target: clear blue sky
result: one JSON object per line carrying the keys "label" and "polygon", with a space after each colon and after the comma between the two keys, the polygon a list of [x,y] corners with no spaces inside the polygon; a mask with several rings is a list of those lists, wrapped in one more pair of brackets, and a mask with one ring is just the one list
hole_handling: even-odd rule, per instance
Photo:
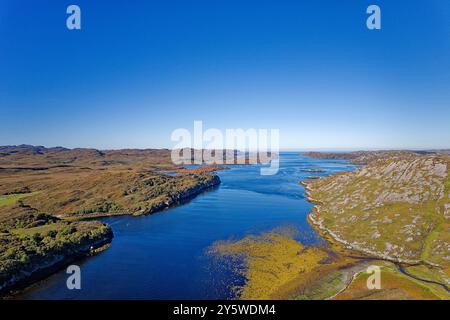
{"label": "clear blue sky", "polygon": [[[205,128],[280,128],[281,148],[431,148],[450,147],[450,1],[446,0],[330,0],[278,1],[214,0],[105,1],[95,0],[0,0],[0,145],[24,143],[51,146],[111,148],[136,147],[171,147],[170,134],[176,128],[192,129],[194,120],[203,120]],[[382,11],[382,31],[369,31],[366,27],[366,9],[369,4],[378,4]],[[80,5],[82,13],[82,31],[69,31],[66,27],[66,9],[69,4]]]}

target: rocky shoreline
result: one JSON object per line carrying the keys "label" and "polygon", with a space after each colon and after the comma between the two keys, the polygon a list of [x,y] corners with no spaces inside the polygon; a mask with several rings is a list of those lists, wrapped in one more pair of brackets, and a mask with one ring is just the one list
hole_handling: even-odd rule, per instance
{"label": "rocky shoreline", "polygon": [[220,177],[214,174],[210,179],[204,182],[198,184],[179,193],[180,194],[173,195],[168,199],[152,207],[148,210],[143,213],[144,215],[151,214],[166,209],[170,207],[190,200],[202,193],[217,186],[221,183]]}
{"label": "rocky shoreline", "polygon": [[[0,297],[11,290],[22,289],[37,281],[50,275],[76,260],[105,250],[112,240],[113,234],[110,226],[95,220],[104,217],[131,215],[149,215],[186,202],[221,183],[219,176],[214,171],[227,169],[221,166],[203,166],[196,168],[183,168],[172,163],[169,150],[144,149],[107,150],[50,148],[21,145],[2,147],[1,167],[0,202]],[[176,171],[177,175],[165,174]]]}
{"label": "rocky shoreline", "polygon": [[389,261],[395,263],[401,263],[405,264],[414,265],[420,264],[425,262],[418,260],[414,260],[402,259],[397,257],[393,257],[386,254],[374,251],[349,242],[343,239],[338,235],[331,230],[327,228],[323,225],[323,221],[319,218],[320,208],[320,201],[312,198],[310,192],[313,190],[309,187],[307,182],[302,181],[301,183],[305,188],[307,190],[306,195],[307,200],[314,205],[311,213],[307,216],[309,223],[321,231],[327,234],[337,242],[345,246],[345,248],[359,252],[370,256],[373,258],[377,258],[383,260]]}
{"label": "rocky shoreline", "polygon": [[103,213],[104,212],[91,213],[87,215],[65,215],[64,217],[68,218],[84,220],[90,220],[99,218],[119,216],[132,215],[137,216],[146,215],[150,215],[158,212],[186,202],[191,200],[200,194],[216,187],[222,183],[218,175],[213,174],[210,179],[204,182],[201,182],[194,186],[187,189],[176,194],[171,195],[166,199],[163,200],[140,212],[120,211],[115,211]]}
{"label": "rocky shoreline", "polygon": [[[307,218],[310,224],[331,242],[349,250],[351,256],[356,256],[352,251],[360,253],[358,258],[393,264],[393,274],[406,276],[411,280],[419,281],[423,284],[432,286],[432,291],[440,287],[449,292],[448,283],[450,283],[449,268],[448,215],[448,183],[450,158],[446,155],[436,154],[413,154],[403,152],[383,153],[364,153],[368,164],[358,167],[355,171],[341,172],[313,181],[306,180],[299,182],[305,188],[306,198],[313,206]],[[447,298],[446,294],[442,291],[437,295]]]}
{"label": "rocky shoreline", "polygon": [[[312,223],[317,228],[330,234],[337,241],[350,248],[383,260],[412,265],[421,264],[439,268],[438,259],[445,263],[445,252],[441,250],[442,260],[437,251],[433,251],[435,258],[427,256],[432,252],[431,245],[437,249],[446,247],[445,232],[446,207],[445,180],[447,176],[447,158],[432,155],[400,158],[395,157],[375,161],[354,171],[335,174],[315,181],[306,180],[299,183],[306,188],[306,197],[314,206],[309,216]],[[430,229],[441,233],[441,242],[427,242]],[[432,213],[432,218],[425,219],[423,211]],[[356,227],[361,231],[358,238],[353,233]],[[431,248],[413,249],[426,244]],[[359,239],[355,242],[351,239]]]}
{"label": "rocky shoreline", "polygon": [[2,274],[2,279],[0,279],[0,295],[6,294],[23,289],[47,277],[69,265],[71,263],[82,258],[98,254],[107,248],[111,242],[114,236],[112,230],[108,227],[104,232],[93,239],[85,240],[81,245],[73,245],[68,249],[66,253],[58,253],[53,255],[49,253],[39,259],[37,259],[21,270],[13,270],[8,274]]}

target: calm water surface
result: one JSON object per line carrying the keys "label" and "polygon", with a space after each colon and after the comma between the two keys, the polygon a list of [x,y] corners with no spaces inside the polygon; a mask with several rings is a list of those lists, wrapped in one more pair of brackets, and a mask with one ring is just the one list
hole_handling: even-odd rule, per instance
{"label": "calm water surface", "polygon": [[[295,226],[299,231],[297,239],[305,244],[319,244],[322,240],[305,219],[312,206],[304,198],[304,188],[297,183],[311,175],[325,175],[353,168],[344,161],[311,159],[294,152],[280,154],[280,170],[276,176],[261,176],[257,165],[230,166],[230,170],[218,171],[223,184],[218,187],[199,196],[186,204],[150,216],[136,217],[115,217],[102,219],[111,225],[115,236],[110,248],[98,255],[79,262],[82,275],[82,289],[69,291],[66,286],[67,275],[63,270],[16,297],[23,299],[225,299],[232,298],[231,284],[243,281],[225,267],[217,264],[206,251],[216,240],[239,239],[246,235],[268,231],[281,226]],[[308,173],[301,169],[323,168],[326,173]]]}

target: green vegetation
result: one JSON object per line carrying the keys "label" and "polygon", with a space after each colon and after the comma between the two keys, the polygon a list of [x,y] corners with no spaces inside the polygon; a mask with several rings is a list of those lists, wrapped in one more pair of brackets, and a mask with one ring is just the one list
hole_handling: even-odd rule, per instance
{"label": "green vegetation", "polygon": [[[217,166],[207,166],[196,169],[187,169],[171,164],[170,150],[121,150],[101,151],[93,149],[72,149],[20,146],[16,147],[1,147],[4,154],[0,159],[0,217],[8,214],[11,206],[19,200],[25,205],[31,206],[41,212],[47,212],[65,217],[74,216],[81,218],[93,216],[124,214],[148,214],[193,197],[204,190],[220,183],[219,179],[213,172],[222,168]],[[163,174],[168,171],[179,173],[174,176]]]}
{"label": "green vegetation", "polygon": [[[220,181],[217,176],[209,173],[185,173],[174,176],[170,176],[150,171],[122,170],[112,168],[108,170],[91,170],[81,173],[75,170],[45,174],[46,180],[42,180],[42,174],[9,174],[10,178],[16,177],[9,185],[6,181],[3,188],[7,190],[13,190],[25,186],[42,192],[34,192],[20,198],[23,204],[31,206],[42,212],[50,212],[67,216],[71,215],[86,216],[93,214],[112,214],[116,213],[127,214],[138,214],[151,213],[158,209],[163,208],[193,196],[210,187],[217,185]],[[9,210],[5,204],[3,211]]]}
{"label": "green vegetation", "polygon": [[420,268],[410,267],[410,273],[419,276],[426,275],[426,279],[449,285],[450,281],[450,218],[449,171],[450,157],[443,155],[407,155],[376,159],[365,153],[366,159],[372,159],[369,164],[353,172],[341,173],[317,180],[304,182],[309,191],[309,195],[317,205],[312,215],[312,219],[319,227],[330,232],[334,238],[355,249],[380,258],[416,264],[421,264]]}
{"label": "green vegetation", "polygon": [[[39,276],[42,270],[54,267],[91,252],[91,248],[95,248],[111,241],[112,233],[108,226],[96,221],[83,221],[87,218],[123,214],[149,214],[194,197],[203,191],[220,183],[219,177],[212,172],[221,168],[214,166],[204,167],[197,169],[186,169],[172,164],[169,150],[110,150],[50,148],[23,145],[1,147],[0,166],[0,291],[4,291],[18,283],[25,281],[32,276]],[[178,173],[174,176],[164,174],[164,171]]]}
{"label": "green vegetation", "polygon": [[338,293],[340,289],[344,287],[345,285],[342,272],[336,270],[336,271],[332,272],[322,281],[317,285],[312,285],[299,295],[294,298],[297,300],[323,300],[331,297]]}
{"label": "green vegetation", "polygon": [[34,193],[29,193],[15,194],[11,194],[0,196],[0,206],[10,205],[14,204],[19,200],[36,194],[36,192]]}
{"label": "green vegetation", "polygon": [[118,206],[114,201],[108,200],[103,201],[105,202],[101,202],[97,204],[93,207],[79,210],[80,211],[75,212],[76,215],[83,215],[95,213],[107,213],[118,212],[122,210],[122,208],[119,204]]}
{"label": "green vegetation", "polygon": [[[307,280],[312,270],[317,267],[320,261],[327,257],[326,253],[315,247],[305,247],[300,243],[292,238],[292,234],[291,230],[276,230],[256,236],[248,236],[243,239],[236,241],[220,241],[215,243],[211,249],[211,253],[236,262],[237,272],[241,272],[247,280],[244,286],[237,289],[237,295],[242,299],[263,299],[286,298],[290,293],[293,288],[284,288],[292,282],[299,281],[303,282]],[[243,258],[245,267],[241,270],[237,262]]]}
{"label": "green vegetation", "polygon": [[26,281],[30,274],[38,275],[40,271],[59,263],[75,258],[81,255],[88,254],[91,250],[110,241],[112,237],[112,232],[108,226],[99,222],[68,222],[43,213],[39,213],[29,208],[25,208],[14,218],[0,223],[0,258],[0,291],[3,291],[22,281]]}
{"label": "green vegetation", "polygon": [[380,263],[381,271],[380,277],[381,281],[381,288],[376,290],[369,290],[367,287],[367,280],[370,274],[364,271],[358,273],[355,278],[346,290],[336,296],[334,299],[339,300],[369,299],[380,300],[429,300],[450,299],[450,295],[441,287],[434,285],[426,284],[399,273],[392,264]]}

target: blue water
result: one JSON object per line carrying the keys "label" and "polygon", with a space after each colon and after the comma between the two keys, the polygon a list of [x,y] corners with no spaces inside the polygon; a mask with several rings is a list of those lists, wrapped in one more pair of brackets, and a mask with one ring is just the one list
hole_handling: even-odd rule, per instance
{"label": "blue water", "polygon": [[[110,248],[98,255],[77,262],[81,268],[81,290],[68,290],[66,286],[67,273],[63,270],[16,297],[23,299],[227,299],[233,297],[231,286],[243,280],[225,267],[219,264],[207,253],[207,249],[217,240],[238,239],[248,234],[260,233],[282,226],[292,226],[300,230],[296,238],[304,244],[319,244],[322,240],[308,223],[306,217],[312,206],[304,198],[304,188],[297,183],[310,175],[325,175],[352,168],[346,161],[310,159],[293,152],[280,154],[280,170],[276,176],[261,176],[259,165],[237,165],[218,172],[222,181],[220,186],[199,196],[185,204],[150,216],[134,217],[128,216],[107,218],[102,220],[111,225],[115,236]],[[323,173],[312,173],[300,171],[309,168],[319,168],[327,171]]]}

